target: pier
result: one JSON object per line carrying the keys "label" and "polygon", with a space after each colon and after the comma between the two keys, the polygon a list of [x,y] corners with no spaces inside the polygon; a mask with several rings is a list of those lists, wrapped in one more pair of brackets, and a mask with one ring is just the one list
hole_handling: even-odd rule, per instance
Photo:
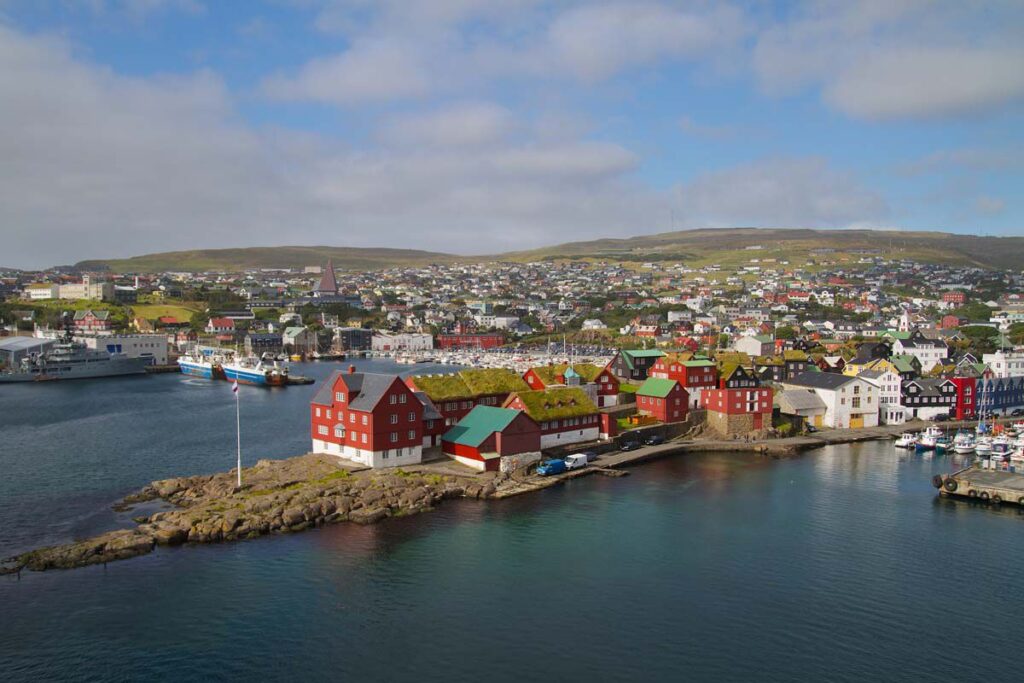
{"label": "pier", "polygon": [[932,481],[942,496],[965,498],[972,500],[994,504],[1010,503],[1024,506],[1024,473],[993,469],[985,469],[977,465],[973,465],[946,476],[938,475]]}

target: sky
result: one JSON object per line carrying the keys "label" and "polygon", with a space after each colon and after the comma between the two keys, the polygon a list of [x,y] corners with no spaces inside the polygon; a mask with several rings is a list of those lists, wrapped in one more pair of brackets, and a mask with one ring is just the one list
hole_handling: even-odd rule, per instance
{"label": "sky", "polygon": [[584,239],[733,226],[938,230],[990,235],[1024,235],[1024,1],[808,0],[804,2],[499,0],[0,0],[0,266],[32,267],[174,250],[284,244],[415,248],[464,254],[493,253]]}

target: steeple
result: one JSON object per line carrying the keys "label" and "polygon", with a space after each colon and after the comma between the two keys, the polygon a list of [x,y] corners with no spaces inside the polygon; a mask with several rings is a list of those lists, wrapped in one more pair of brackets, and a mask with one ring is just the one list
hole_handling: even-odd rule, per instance
{"label": "steeple", "polygon": [[319,283],[313,292],[319,296],[334,296],[338,294],[338,287],[332,260],[328,260],[327,264],[323,272]]}

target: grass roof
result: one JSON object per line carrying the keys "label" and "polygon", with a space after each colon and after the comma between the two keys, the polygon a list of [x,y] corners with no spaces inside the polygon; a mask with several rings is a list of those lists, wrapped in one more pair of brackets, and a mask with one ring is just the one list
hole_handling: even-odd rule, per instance
{"label": "grass roof", "polygon": [[577,387],[558,387],[545,390],[516,392],[525,407],[525,412],[534,420],[540,422],[589,415],[597,412],[597,408],[584,391]]}
{"label": "grass roof", "polygon": [[529,386],[516,372],[506,369],[467,369],[454,374],[431,375],[419,375],[412,377],[417,390],[423,391],[432,401],[441,401],[466,399],[488,394],[498,394],[529,390]]}
{"label": "grass roof", "polygon": [[[564,375],[568,368],[568,364],[563,363],[558,364],[533,367],[534,373],[539,376],[545,385],[560,384],[559,377]],[[600,374],[604,367],[586,363],[573,364],[573,369],[581,378],[585,383],[594,382]]]}

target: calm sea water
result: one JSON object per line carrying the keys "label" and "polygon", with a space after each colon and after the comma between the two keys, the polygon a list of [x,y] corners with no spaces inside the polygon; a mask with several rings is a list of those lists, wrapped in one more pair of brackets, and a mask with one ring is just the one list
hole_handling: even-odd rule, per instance
{"label": "calm sea water", "polygon": [[[591,477],[534,495],[500,502],[449,502],[436,512],[365,527],[339,525],[305,533],[223,545],[161,549],[146,557],[72,571],[0,577],[0,680],[226,680],[495,680],[989,681],[1018,679],[1016,639],[1024,620],[1019,588],[1024,545],[1024,514],[937,499],[929,477],[953,463],[895,452],[888,443],[825,448],[788,461],[771,461],[740,454],[686,456],[637,467],[628,478]],[[119,524],[108,503],[154,478],[229,468],[233,458],[232,406],[228,385],[166,376],[111,382],[0,388],[0,555]],[[307,449],[306,406],[314,388],[292,387],[282,391],[242,390],[247,459],[289,456]],[[306,370],[323,376],[333,367],[324,365]]]}

